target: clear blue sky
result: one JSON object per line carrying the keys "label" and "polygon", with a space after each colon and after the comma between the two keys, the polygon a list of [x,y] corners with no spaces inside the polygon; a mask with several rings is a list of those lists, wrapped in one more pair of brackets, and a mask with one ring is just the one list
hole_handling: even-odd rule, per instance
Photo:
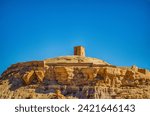
{"label": "clear blue sky", "polygon": [[73,46],[80,45],[85,46],[87,56],[99,58],[108,62],[114,65],[125,66],[130,66],[134,64],[138,66],[138,67],[150,69],[150,0],[0,0],[0,74],[9,66],[14,63],[27,61],[38,60],[59,56],[69,55],[73,55]]}

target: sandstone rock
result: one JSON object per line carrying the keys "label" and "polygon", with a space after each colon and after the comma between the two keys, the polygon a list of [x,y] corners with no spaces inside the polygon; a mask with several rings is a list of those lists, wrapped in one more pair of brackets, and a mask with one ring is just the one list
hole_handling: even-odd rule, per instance
{"label": "sandstone rock", "polygon": [[133,79],[131,80],[135,79],[135,72],[131,70],[127,70],[125,76],[125,78],[129,79]]}
{"label": "sandstone rock", "polygon": [[46,66],[47,68],[45,72],[45,79],[50,80],[56,80],[55,76],[54,67],[51,66],[49,67]]}
{"label": "sandstone rock", "polygon": [[34,71],[32,70],[30,71],[25,73],[22,78],[27,85],[30,84],[34,77],[34,75],[33,77]]}
{"label": "sandstone rock", "polygon": [[82,72],[84,77],[86,77],[88,81],[94,80],[97,75],[98,69],[94,68],[82,68],[81,71]]}
{"label": "sandstone rock", "polygon": [[138,71],[138,67],[134,65],[130,68],[133,70],[137,72]]}
{"label": "sandstone rock", "polygon": [[64,67],[56,67],[54,70],[56,78],[56,79],[58,82],[63,84],[64,82],[66,84],[68,81],[68,73],[66,68]]}
{"label": "sandstone rock", "polygon": [[148,70],[144,69],[138,69],[138,72],[142,73],[146,75],[148,74]]}
{"label": "sandstone rock", "polygon": [[40,98],[50,98],[59,99],[69,98],[77,99],[75,98],[83,99],[87,98],[88,99],[96,99],[109,98],[107,99],[114,98],[112,99],[119,98],[131,98],[129,99],[146,98],[144,99],[150,98],[150,72],[146,69],[141,69],[134,65],[131,67],[120,67],[114,66],[102,60],[94,58],[86,57],[82,53],[78,53],[74,56],[64,56],[55,58],[47,59],[43,61],[36,61],[26,62],[14,64],[7,69],[1,76],[0,81],[0,98],[8,98],[17,99],[17,98],[21,99],[25,98],[28,99],[35,98],[33,99]]}
{"label": "sandstone rock", "polygon": [[44,76],[45,78],[44,71],[40,70],[39,70],[35,70],[35,73],[39,82],[43,82]]}
{"label": "sandstone rock", "polygon": [[65,96],[61,94],[61,91],[60,90],[56,90],[55,94],[53,95],[53,99],[65,99]]}

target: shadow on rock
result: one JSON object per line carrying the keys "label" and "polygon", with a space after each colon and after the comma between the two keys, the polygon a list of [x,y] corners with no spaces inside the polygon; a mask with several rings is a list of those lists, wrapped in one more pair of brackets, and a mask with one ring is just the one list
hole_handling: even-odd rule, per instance
{"label": "shadow on rock", "polygon": [[50,86],[41,86],[35,89],[36,94],[37,93],[46,94],[50,93],[54,93],[55,91],[55,89],[54,88],[50,88]]}
{"label": "shadow on rock", "polygon": [[21,78],[14,78],[13,77],[9,78],[10,91],[16,91],[14,90],[18,89],[23,86],[23,82]]}

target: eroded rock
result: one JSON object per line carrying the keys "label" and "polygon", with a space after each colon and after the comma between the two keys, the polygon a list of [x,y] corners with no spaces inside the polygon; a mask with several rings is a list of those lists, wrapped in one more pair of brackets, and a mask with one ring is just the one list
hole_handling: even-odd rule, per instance
{"label": "eroded rock", "polygon": [[27,98],[56,98],[60,99],[69,98],[78,98],[82,99],[86,98],[97,99],[108,98],[106,99],[115,98],[135,98],[133,99],[142,98],[150,98],[150,73],[148,70],[139,68],[134,65],[131,67],[121,67],[113,66],[103,61],[98,59],[80,56],[67,56],[65,57],[61,57],[49,59],[42,61],[38,61],[19,63],[15,64],[10,67],[1,75],[0,84],[0,92],[1,90],[0,98],[14,98],[12,99],[20,98],[18,99]]}

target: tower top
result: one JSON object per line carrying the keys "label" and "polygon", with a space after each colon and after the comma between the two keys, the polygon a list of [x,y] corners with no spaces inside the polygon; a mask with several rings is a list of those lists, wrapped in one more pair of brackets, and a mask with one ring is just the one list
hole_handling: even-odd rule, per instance
{"label": "tower top", "polygon": [[83,56],[85,56],[85,48],[82,46],[75,46],[74,49],[74,55]]}

